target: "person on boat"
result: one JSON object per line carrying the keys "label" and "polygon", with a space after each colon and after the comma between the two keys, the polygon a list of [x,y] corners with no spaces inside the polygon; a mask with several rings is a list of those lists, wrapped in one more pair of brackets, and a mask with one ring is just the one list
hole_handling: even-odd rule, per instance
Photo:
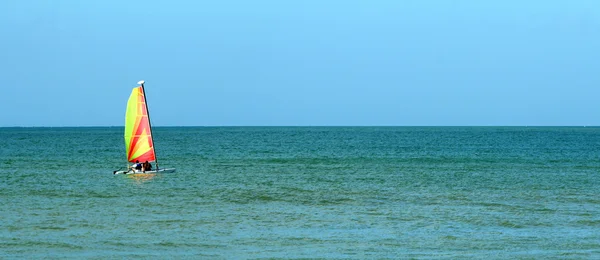
{"label": "person on boat", "polygon": [[134,171],[138,171],[142,170],[142,164],[138,162],[140,161],[138,160],[136,160],[136,162],[132,167],[132,169],[136,170]]}
{"label": "person on boat", "polygon": [[145,161],[142,166],[144,172],[147,171],[151,171],[152,167],[152,165],[147,161]]}

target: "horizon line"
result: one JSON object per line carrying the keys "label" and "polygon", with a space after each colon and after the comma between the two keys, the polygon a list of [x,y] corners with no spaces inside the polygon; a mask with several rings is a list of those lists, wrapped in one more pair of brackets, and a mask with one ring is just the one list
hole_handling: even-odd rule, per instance
{"label": "horizon line", "polygon": [[[158,125],[151,128],[180,127],[579,127],[583,128],[588,127],[600,127],[597,125]],[[0,128],[103,128],[124,128],[124,126],[104,126],[100,125],[94,126],[85,126],[66,125],[64,126],[0,126]]]}

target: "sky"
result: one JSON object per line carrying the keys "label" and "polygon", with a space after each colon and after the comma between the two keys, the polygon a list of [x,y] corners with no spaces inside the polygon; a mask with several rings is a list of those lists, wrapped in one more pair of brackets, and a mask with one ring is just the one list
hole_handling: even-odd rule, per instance
{"label": "sky", "polygon": [[0,6],[0,126],[123,126],[126,102],[137,81],[144,79],[152,126],[503,126],[507,125],[600,126],[600,1],[590,0],[281,0],[158,1],[144,0],[2,0]]}

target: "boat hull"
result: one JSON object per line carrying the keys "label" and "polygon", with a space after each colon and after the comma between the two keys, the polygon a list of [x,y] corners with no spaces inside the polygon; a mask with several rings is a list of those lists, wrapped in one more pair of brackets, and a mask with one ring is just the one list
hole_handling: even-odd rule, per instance
{"label": "boat hull", "polygon": [[116,175],[121,174],[125,175],[134,174],[142,174],[161,173],[170,173],[175,172],[175,169],[173,168],[166,168],[164,169],[154,170],[142,172],[143,171],[138,171],[130,170],[126,171],[122,170],[119,171],[115,171],[112,173]]}

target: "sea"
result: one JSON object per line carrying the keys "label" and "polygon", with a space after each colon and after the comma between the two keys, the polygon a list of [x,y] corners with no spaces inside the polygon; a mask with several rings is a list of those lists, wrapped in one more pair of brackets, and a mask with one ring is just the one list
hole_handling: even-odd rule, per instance
{"label": "sea", "polygon": [[600,127],[491,127],[155,127],[153,133],[159,168],[177,168],[175,173],[154,174],[114,175],[113,171],[127,165],[124,149],[123,127],[0,127],[0,259],[600,259]]}

